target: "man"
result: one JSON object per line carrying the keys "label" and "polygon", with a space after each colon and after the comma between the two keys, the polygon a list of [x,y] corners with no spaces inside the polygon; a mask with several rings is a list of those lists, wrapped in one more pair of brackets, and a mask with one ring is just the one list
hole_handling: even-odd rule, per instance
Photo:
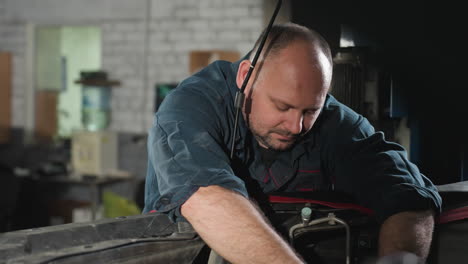
{"label": "man", "polygon": [[251,65],[250,60],[245,59],[235,63],[215,62],[181,83],[164,101],[160,107],[148,138],[149,161],[145,195],[145,213],[154,210],[166,213],[176,221],[187,219],[207,244],[222,257],[233,263],[302,263],[295,252],[273,229],[249,198],[252,184],[267,194],[275,191],[292,192],[300,189],[329,190],[344,192],[354,196],[359,204],[374,210],[378,220],[382,223],[379,238],[379,256],[385,256],[405,252],[416,254],[423,259],[427,256],[432,236],[434,212],[440,211],[441,199],[432,183],[418,171],[417,167],[407,160],[405,151],[400,145],[385,141],[382,133],[376,132],[366,119],[340,103],[328,94],[332,77],[332,60],[329,46],[318,33],[298,25],[290,23],[273,26],[263,53],[245,90],[246,97],[235,141],[235,157],[231,160],[229,156],[234,126],[234,98]]}

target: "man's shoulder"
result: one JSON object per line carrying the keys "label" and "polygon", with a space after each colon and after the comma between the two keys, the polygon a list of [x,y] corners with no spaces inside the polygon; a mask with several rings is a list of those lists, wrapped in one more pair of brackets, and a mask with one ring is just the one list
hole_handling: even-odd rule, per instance
{"label": "man's shoulder", "polygon": [[233,84],[231,68],[231,63],[224,61],[216,61],[182,81],[175,90],[174,93],[180,96],[187,95],[191,97],[198,97],[196,96],[206,97],[211,100],[222,101],[229,95],[229,90]]}
{"label": "man's shoulder", "polygon": [[370,133],[372,133],[374,129],[367,119],[363,116],[344,104],[340,102],[335,98],[331,95],[327,95],[327,98],[325,103],[321,114],[317,122],[318,129],[323,134],[334,135],[349,135],[353,133],[356,129],[364,130]]}
{"label": "man's shoulder", "polygon": [[336,98],[329,94],[324,105],[321,115],[321,118],[330,125],[338,125],[336,126],[345,125],[351,125],[355,124],[360,121],[363,117],[352,109],[344,104],[338,101]]}
{"label": "man's shoulder", "polygon": [[187,118],[212,119],[221,116],[225,116],[225,112],[230,108],[233,103],[231,88],[232,77],[229,71],[231,63],[227,62],[213,62],[208,66],[179,83],[177,87],[170,92],[164,99],[159,108],[157,113],[158,117],[168,119],[179,119],[181,114]]}

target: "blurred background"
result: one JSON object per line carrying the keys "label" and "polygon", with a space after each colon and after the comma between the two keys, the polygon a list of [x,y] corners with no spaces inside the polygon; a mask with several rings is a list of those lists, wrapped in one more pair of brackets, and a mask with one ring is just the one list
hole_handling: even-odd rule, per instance
{"label": "blurred background", "polygon": [[[146,172],[146,134],[152,123],[153,116],[164,96],[182,80],[218,58],[235,62],[250,50],[272,14],[276,1],[270,0],[67,0],[0,0],[0,232],[126,215],[139,214],[143,206],[143,189]],[[408,151],[410,159],[418,165],[423,173],[439,185],[467,180],[465,95],[463,35],[465,31],[462,10],[446,3],[431,6],[423,1],[323,1],[285,0],[276,23],[290,21],[313,28],[323,35],[332,47],[335,67],[332,93],[340,100],[368,118],[377,129],[384,131],[387,138],[403,145]]]}

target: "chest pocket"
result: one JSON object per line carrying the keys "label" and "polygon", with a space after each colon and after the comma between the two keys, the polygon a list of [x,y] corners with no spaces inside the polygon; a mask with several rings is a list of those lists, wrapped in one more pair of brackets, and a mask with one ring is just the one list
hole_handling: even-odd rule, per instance
{"label": "chest pocket", "polygon": [[320,158],[319,151],[313,151],[301,157],[298,162],[298,166],[296,170],[296,175],[291,181],[288,185],[286,190],[290,192],[308,192],[312,191],[325,190],[329,189],[329,181],[324,177],[324,173],[322,170]]}

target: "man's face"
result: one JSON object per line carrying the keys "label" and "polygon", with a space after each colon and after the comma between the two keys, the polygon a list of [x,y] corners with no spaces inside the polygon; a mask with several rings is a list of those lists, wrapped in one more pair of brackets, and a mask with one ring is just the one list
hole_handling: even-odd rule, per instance
{"label": "man's face", "polygon": [[[265,61],[260,70],[256,69],[249,82],[254,84],[246,87],[246,101],[244,105],[244,115],[253,134],[261,146],[265,148],[281,151],[291,148],[297,140],[311,129],[317,118],[324,103],[331,79],[331,66],[323,53],[319,52],[305,42],[298,42],[290,45]],[[241,63],[240,74],[243,67]]]}

